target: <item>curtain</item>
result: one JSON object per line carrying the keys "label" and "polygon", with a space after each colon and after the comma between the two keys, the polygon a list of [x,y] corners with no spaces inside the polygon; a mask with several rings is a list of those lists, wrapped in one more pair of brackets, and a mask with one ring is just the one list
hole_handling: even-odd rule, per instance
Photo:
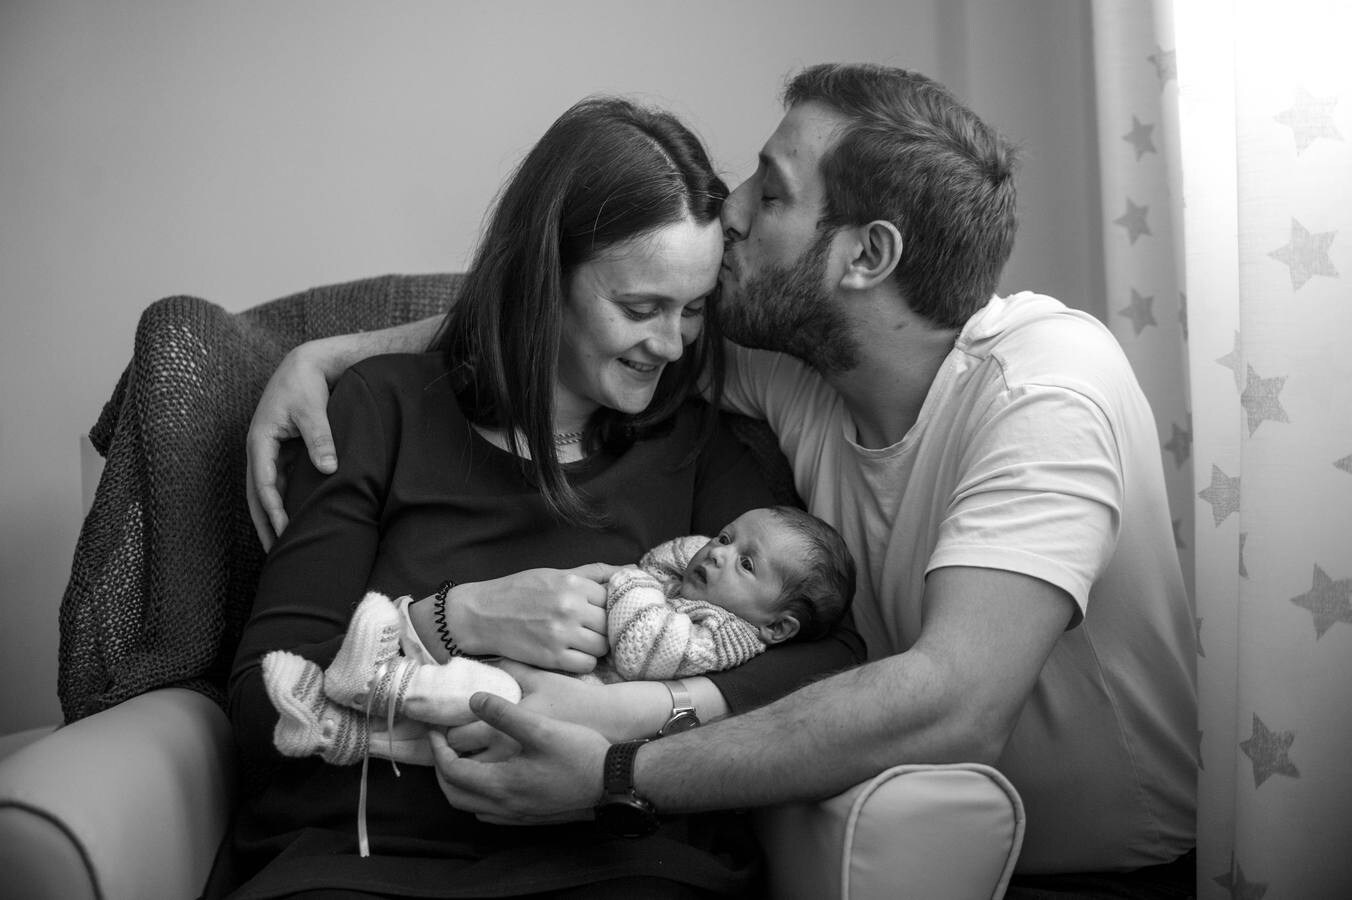
{"label": "curtain", "polygon": [[1180,555],[1194,595],[1199,651],[1198,898],[1352,897],[1352,55],[1351,5],[1303,0],[1221,2],[1096,0],[1093,14],[1108,317],[1155,409]]}

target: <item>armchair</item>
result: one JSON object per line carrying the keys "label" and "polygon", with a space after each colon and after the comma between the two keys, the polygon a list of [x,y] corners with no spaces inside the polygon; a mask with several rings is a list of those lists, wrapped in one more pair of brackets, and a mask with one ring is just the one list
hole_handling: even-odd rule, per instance
{"label": "armchair", "polygon": [[[214,896],[231,882],[221,849],[236,794],[234,747],[223,705],[226,673],[248,610],[262,557],[243,499],[243,435],[267,376],[287,349],[305,339],[411,321],[444,310],[458,288],[456,275],[388,276],[307,291],[233,315],[196,298],[176,297],[156,302],[141,316],[133,358],[90,436],[107,463],[85,523],[62,608],[59,691],[67,724],[54,731],[0,740],[0,861],[5,893],[34,898],[137,898]],[[785,898],[998,898],[1003,894],[1023,839],[1023,807],[1008,780],[986,765],[896,766],[830,800],[759,810],[755,822],[767,852],[770,893]],[[784,492],[793,493],[787,467],[765,427],[747,420],[735,426]]]}

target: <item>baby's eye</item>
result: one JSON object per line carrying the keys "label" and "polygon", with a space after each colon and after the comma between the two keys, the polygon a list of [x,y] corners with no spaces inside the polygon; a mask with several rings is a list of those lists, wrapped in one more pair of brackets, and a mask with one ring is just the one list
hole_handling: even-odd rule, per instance
{"label": "baby's eye", "polygon": [[720,533],[715,540],[720,544],[724,545],[730,543],[730,539],[726,533]]}
{"label": "baby's eye", "polygon": [[749,557],[743,556],[739,560],[739,565],[748,572],[754,572],[754,565],[752,561]]}

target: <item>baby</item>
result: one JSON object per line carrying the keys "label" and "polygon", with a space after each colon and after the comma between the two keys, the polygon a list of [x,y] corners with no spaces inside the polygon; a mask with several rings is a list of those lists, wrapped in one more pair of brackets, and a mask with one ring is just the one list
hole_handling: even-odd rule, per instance
{"label": "baby", "polygon": [[[830,525],[800,510],[783,506],[748,510],[711,538],[692,536],[670,540],[645,553],[638,566],[619,569],[607,583],[607,618],[611,652],[598,668],[600,680],[657,680],[691,676],[736,667],[775,643],[821,638],[843,617],[853,599],[855,564],[842,539]],[[334,764],[355,764],[369,755],[430,766],[432,753],[425,739],[427,725],[454,726],[475,720],[467,702],[476,691],[487,691],[519,702],[521,689],[508,673],[486,662],[457,655],[444,664],[435,662],[407,622],[407,596],[396,603],[373,591],[358,605],[340,651],[326,670],[292,652],[272,651],[261,661],[267,690],[280,715],[273,742],[284,756],[317,755]],[[371,741],[371,725],[386,724],[383,736]]]}

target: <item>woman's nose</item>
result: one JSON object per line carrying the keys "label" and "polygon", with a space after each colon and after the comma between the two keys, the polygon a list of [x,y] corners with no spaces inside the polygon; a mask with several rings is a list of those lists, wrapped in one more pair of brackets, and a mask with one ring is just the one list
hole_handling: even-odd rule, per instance
{"label": "woman's nose", "polygon": [[683,353],[685,344],[683,333],[683,319],[679,312],[672,315],[662,315],[655,318],[653,329],[647,340],[649,352],[660,359],[669,362],[673,362],[679,359]]}

